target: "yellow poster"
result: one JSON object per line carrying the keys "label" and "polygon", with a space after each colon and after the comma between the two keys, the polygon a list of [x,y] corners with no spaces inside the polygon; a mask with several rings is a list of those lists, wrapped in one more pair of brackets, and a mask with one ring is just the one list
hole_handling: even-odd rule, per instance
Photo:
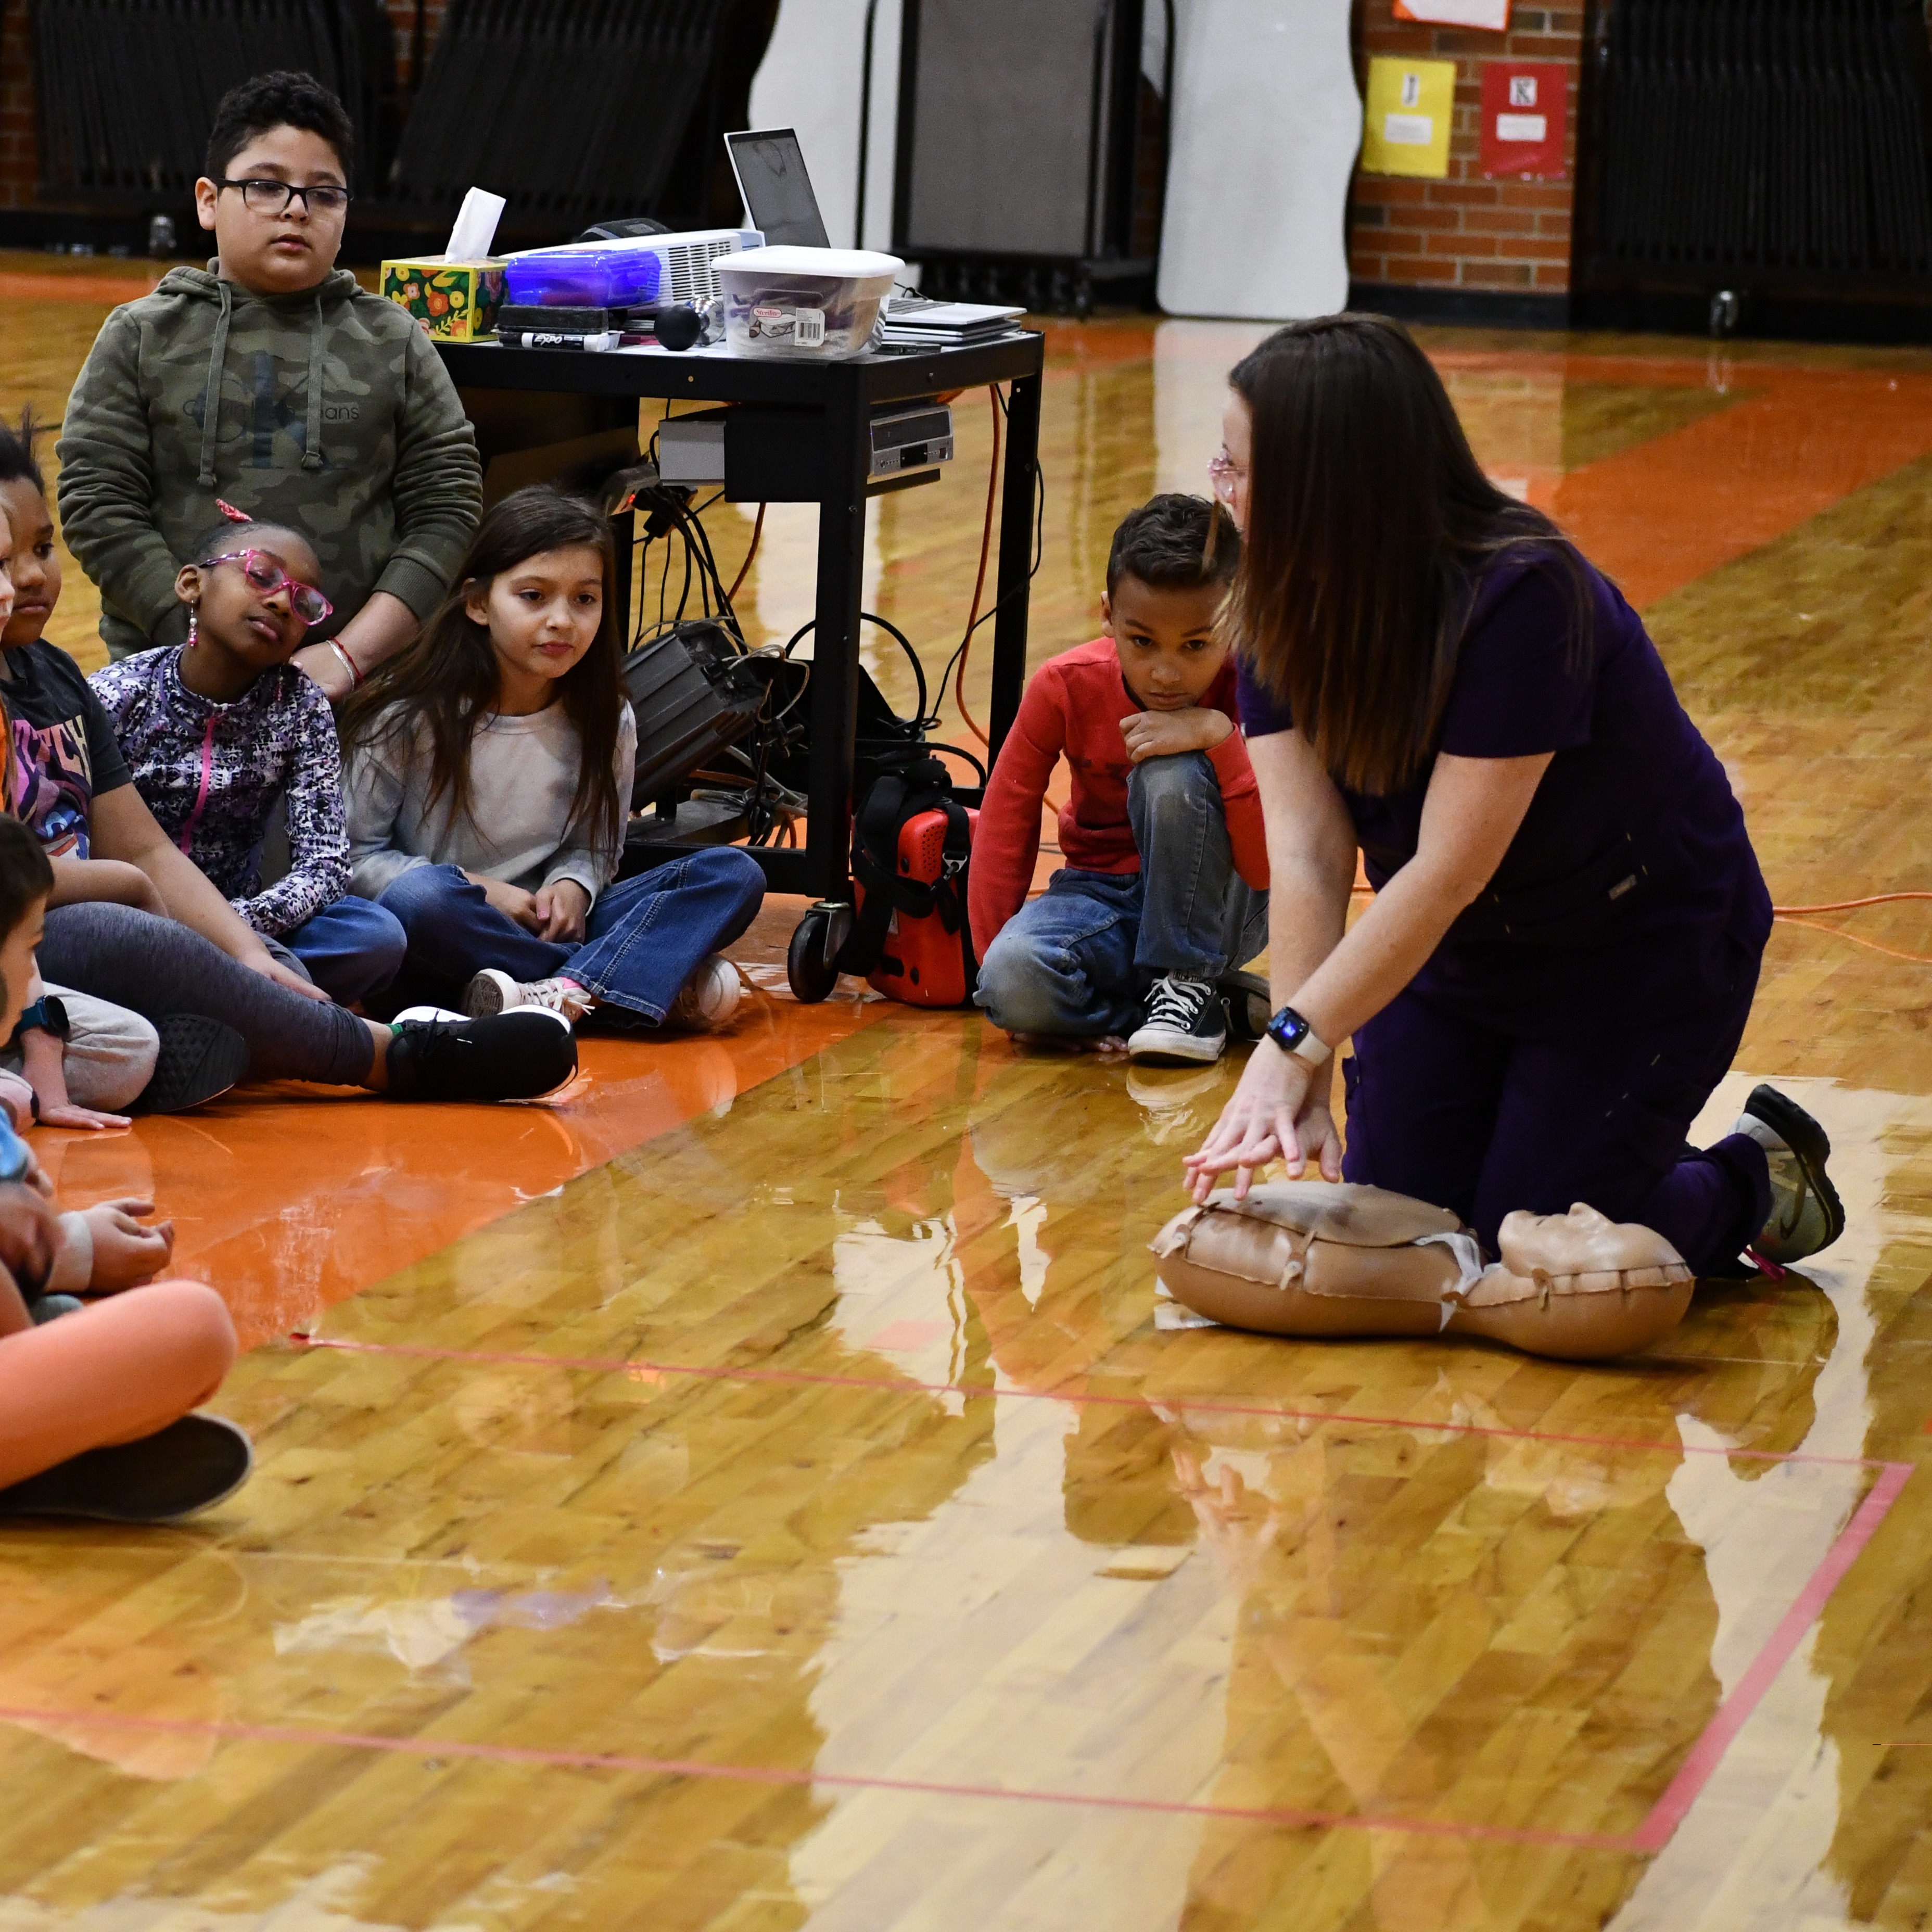
{"label": "yellow poster", "polygon": [[1446,178],[1456,71],[1456,62],[1378,56],[1370,60],[1361,165],[1365,172],[1392,176]]}

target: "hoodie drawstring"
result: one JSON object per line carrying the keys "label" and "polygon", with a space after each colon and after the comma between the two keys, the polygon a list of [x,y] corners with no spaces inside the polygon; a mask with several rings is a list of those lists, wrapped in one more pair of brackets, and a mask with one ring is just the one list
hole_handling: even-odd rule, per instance
{"label": "hoodie drawstring", "polygon": [[226,280],[218,282],[220,307],[212,345],[204,410],[203,430],[198,481],[203,488],[212,488],[215,480],[219,425],[225,367],[225,358],[232,312],[232,292]]}
{"label": "hoodie drawstring", "polygon": [[322,381],[324,363],[324,324],[322,298],[319,292],[316,299],[311,338],[304,451],[301,466],[305,471],[318,471],[324,466],[322,441]]}

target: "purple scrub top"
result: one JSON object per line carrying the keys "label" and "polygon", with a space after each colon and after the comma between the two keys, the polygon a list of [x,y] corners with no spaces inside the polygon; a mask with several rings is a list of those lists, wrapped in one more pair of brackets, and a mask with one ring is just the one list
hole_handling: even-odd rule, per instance
{"label": "purple scrub top", "polygon": [[[1555,754],[1504,860],[1482,896],[1458,918],[1414,985],[1479,1006],[1528,1004],[1575,1018],[1610,1003],[1621,1011],[1690,1011],[1724,995],[1748,953],[1753,974],[1771,926],[1770,902],[1724,768],[1684,711],[1642,622],[1611,582],[1586,563],[1594,620],[1588,652],[1574,653],[1572,594],[1547,557],[1532,554],[1495,566],[1479,586],[1445,705],[1435,752],[1475,758]],[[1376,890],[1415,854],[1434,753],[1420,778],[1400,792],[1382,796],[1342,789]],[[1289,709],[1258,683],[1244,663],[1238,686],[1241,723],[1251,739],[1291,728]]]}

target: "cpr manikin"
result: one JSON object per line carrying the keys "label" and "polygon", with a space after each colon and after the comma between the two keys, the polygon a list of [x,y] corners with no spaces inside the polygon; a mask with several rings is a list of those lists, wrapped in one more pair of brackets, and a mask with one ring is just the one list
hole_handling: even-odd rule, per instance
{"label": "cpr manikin", "polygon": [[1640,1226],[1616,1223],[1581,1203],[1562,1216],[1512,1213],[1499,1228],[1500,1262],[1484,1267],[1475,1238],[1449,1212],[1374,1186],[1303,1181],[1259,1185],[1240,1203],[1227,1192],[1174,1216],[1151,1244],[1166,1292],[1178,1303],[1220,1324],[1268,1333],[1304,1336],[1478,1335],[1543,1356],[1579,1360],[1638,1351],[1676,1328],[1687,1310],[1694,1284],[1692,1271],[1663,1238]]}

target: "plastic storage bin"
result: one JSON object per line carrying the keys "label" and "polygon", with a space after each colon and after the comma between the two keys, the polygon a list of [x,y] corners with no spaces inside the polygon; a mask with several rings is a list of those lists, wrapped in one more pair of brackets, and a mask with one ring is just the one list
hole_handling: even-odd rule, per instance
{"label": "plastic storage bin", "polygon": [[904,263],[896,256],[869,251],[778,246],[747,250],[718,260],[712,272],[724,297],[726,341],[733,352],[745,356],[803,360],[842,359],[863,352],[871,341],[878,310]]}
{"label": "plastic storage bin", "polygon": [[646,242],[663,238],[640,238],[637,241],[566,245],[521,252],[508,257],[503,270],[512,303],[608,308],[656,305],[662,298],[665,272],[662,250],[651,249]]}

